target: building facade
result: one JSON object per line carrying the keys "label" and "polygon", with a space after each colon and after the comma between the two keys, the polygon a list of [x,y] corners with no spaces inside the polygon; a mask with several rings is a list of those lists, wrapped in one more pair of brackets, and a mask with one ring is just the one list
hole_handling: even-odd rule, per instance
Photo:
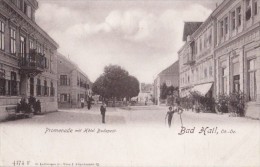
{"label": "building facade", "polygon": [[[186,90],[200,90],[206,92],[205,88],[195,87],[199,84],[210,83],[214,82],[212,89],[214,97],[221,94],[229,94],[233,92],[241,91],[246,95],[247,103],[247,108],[246,115],[251,117],[260,118],[260,46],[260,0],[224,0],[212,13],[204,23],[193,33],[179,52],[180,66],[180,91],[183,97],[188,94],[181,88],[188,87],[190,88]],[[190,79],[189,76],[193,76],[195,77]],[[185,74],[185,69],[188,73]]]}
{"label": "building facade", "polygon": [[260,0],[234,0],[230,1],[225,1],[213,12],[216,24],[216,36],[217,42],[215,50],[216,76],[216,94],[228,94],[235,91],[242,91],[246,96],[248,102],[247,109],[247,116],[257,117],[260,118],[260,53]]}
{"label": "building facade", "polygon": [[91,88],[91,83],[87,75],[79,69],[79,67],[64,56],[60,54],[58,54],[58,76],[57,74],[58,80],[58,104],[59,108],[76,108],[80,107],[80,102],[81,98],[85,98],[85,104],[88,99],[89,96],[91,96],[91,91],[90,86]]}
{"label": "building facade", "polygon": [[165,69],[156,76],[155,81],[154,79],[153,95],[155,99],[155,104],[161,105],[160,104],[160,100],[161,86],[165,83],[168,87],[172,86],[175,87],[179,87],[179,61],[177,61],[170,66]]}
{"label": "building facade", "polygon": [[152,84],[140,83],[140,91],[138,95],[138,102],[144,103],[151,102],[152,102],[153,94],[153,86]]}
{"label": "building facade", "polygon": [[38,8],[38,2],[35,0],[0,0],[0,119],[4,119],[7,117],[6,106],[15,106],[22,97],[26,98],[30,96],[34,96],[41,101],[42,112],[54,111],[57,110],[57,80],[56,75],[57,71],[56,56],[58,45],[49,35],[36,24],[35,19],[35,13]]}
{"label": "building facade", "polygon": [[[214,28],[214,23],[210,17],[197,28],[195,26],[194,32],[190,35],[182,39],[186,39],[185,45],[178,51],[180,67],[180,96],[183,97],[188,95],[190,91],[197,91],[204,95],[212,96],[214,88],[213,84],[214,82],[214,56],[213,58],[214,50],[214,34],[213,36]],[[188,35],[187,34],[184,29],[184,36]]]}

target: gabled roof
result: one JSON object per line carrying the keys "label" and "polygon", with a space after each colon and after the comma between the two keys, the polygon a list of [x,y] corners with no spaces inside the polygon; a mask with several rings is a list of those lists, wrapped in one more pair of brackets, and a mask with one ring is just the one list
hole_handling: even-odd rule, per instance
{"label": "gabled roof", "polygon": [[203,22],[185,22],[184,25],[183,37],[183,41],[187,41],[187,37],[190,35],[191,35],[200,27]]}
{"label": "gabled roof", "polygon": [[162,75],[179,75],[179,61],[177,61],[171,65],[158,74],[159,76]]}

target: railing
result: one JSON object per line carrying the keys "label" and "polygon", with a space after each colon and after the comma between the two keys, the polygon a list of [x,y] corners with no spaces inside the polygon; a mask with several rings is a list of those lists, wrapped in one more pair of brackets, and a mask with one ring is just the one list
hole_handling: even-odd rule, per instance
{"label": "railing", "polygon": [[19,66],[23,68],[37,68],[43,70],[46,68],[46,59],[44,55],[39,53],[33,52],[29,53],[20,53],[19,56]]}

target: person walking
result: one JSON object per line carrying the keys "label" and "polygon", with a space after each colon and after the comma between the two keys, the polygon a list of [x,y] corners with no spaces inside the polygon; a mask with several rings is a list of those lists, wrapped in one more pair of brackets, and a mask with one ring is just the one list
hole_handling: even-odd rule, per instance
{"label": "person walking", "polygon": [[85,102],[84,98],[81,98],[81,108],[84,108],[84,102]]}
{"label": "person walking", "polygon": [[88,97],[87,105],[88,109],[89,110],[90,110],[92,101],[92,97]]}
{"label": "person walking", "polygon": [[180,101],[178,100],[176,100],[173,110],[173,111],[178,113],[180,117],[181,125],[183,128],[182,114],[184,110],[181,106],[180,103]]}
{"label": "person walking", "polygon": [[102,123],[105,124],[105,118],[106,108],[106,104],[103,102],[100,108],[101,113],[102,117]]}
{"label": "person walking", "polygon": [[171,125],[172,119],[174,112],[172,109],[173,109],[170,105],[169,110],[166,115],[165,119],[165,123],[167,118],[168,118],[168,125],[170,129]]}

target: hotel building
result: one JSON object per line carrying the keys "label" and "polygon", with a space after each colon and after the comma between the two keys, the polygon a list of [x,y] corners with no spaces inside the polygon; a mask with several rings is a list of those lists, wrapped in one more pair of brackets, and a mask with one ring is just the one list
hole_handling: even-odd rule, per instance
{"label": "hotel building", "polygon": [[40,27],[35,23],[35,13],[38,8],[38,2],[35,0],[0,0],[0,118],[1,120],[6,118],[8,114],[5,107],[15,106],[22,97],[34,96],[41,101],[42,112],[57,111],[57,66],[56,55],[58,44]]}

